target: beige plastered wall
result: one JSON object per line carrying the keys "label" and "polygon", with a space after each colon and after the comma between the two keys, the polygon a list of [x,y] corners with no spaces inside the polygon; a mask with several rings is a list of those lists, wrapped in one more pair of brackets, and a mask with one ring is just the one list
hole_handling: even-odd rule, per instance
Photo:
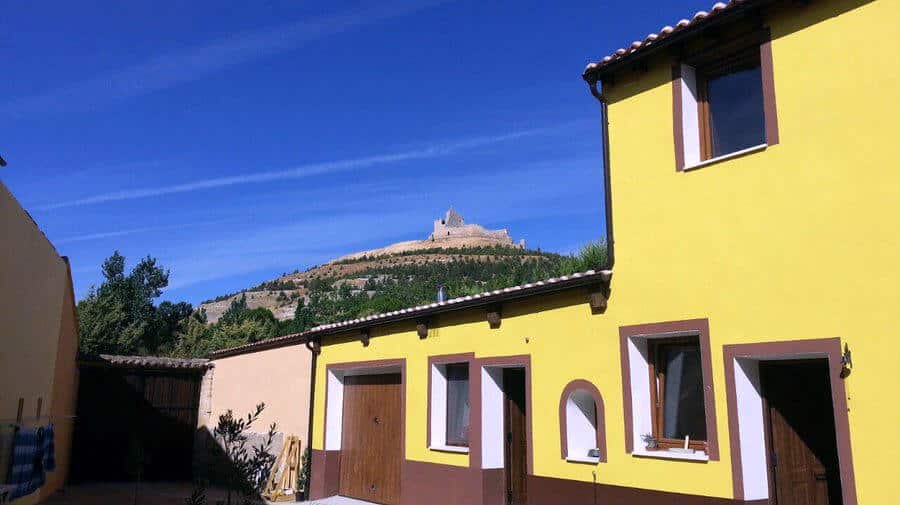
{"label": "beige plastered wall", "polygon": [[[260,433],[266,432],[270,423],[277,422],[277,431],[286,435],[294,435],[300,438],[302,448],[307,447],[311,366],[311,353],[301,344],[216,359],[207,375],[200,401],[200,422],[212,432],[220,415],[231,409],[236,415],[245,416],[260,402],[265,402],[266,408],[251,430]],[[277,446],[274,450],[277,455],[281,448]]]}
{"label": "beige plastered wall", "polygon": [[25,427],[48,423],[47,417],[35,421],[39,399],[42,403],[41,416],[49,415],[56,428],[56,471],[48,473],[47,482],[38,492],[12,502],[18,505],[29,505],[41,501],[61,486],[68,473],[72,428],[77,388],[76,354],[77,350],[77,325],[69,265],[65,258],[61,257],[33,220],[4,185],[0,182],[0,308],[0,421],[0,471],[5,472],[8,462],[12,432],[10,425],[16,419],[20,397],[24,400],[23,417]]}

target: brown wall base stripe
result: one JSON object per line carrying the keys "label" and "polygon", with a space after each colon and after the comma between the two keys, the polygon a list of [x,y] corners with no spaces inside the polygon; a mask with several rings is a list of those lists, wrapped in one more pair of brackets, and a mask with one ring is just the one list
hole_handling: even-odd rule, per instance
{"label": "brown wall base stripe", "polygon": [[[480,469],[406,460],[403,464],[403,479],[401,485],[401,505],[454,505],[458,504],[475,505],[503,505],[505,501],[503,469]],[[529,475],[527,482],[528,505],[592,504],[617,505],[636,505],[670,503],[681,505],[765,505],[769,500],[746,501],[625,487],[540,476]],[[340,451],[313,450],[310,498],[314,500],[336,495],[339,489],[340,463]]]}
{"label": "brown wall base stripe", "polygon": [[748,502],[732,499],[692,495],[600,484],[530,475],[527,484],[529,505],[556,505],[563,504],[644,505],[672,504],[685,505],[755,505],[769,502],[767,500]]}
{"label": "brown wall base stripe", "polygon": [[339,489],[340,463],[341,452],[336,450],[330,451],[317,450],[313,449],[311,453],[312,470],[310,480],[310,499],[319,499],[338,494]]}
{"label": "brown wall base stripe", "polygon": [[429,463],[410,460],[405,460],[402,474],[403,478],[401,485],[401,504],[416,505],[426,504],[439,505],[472,504],[482,503],[481,475],[479,471],[466,467]]}
{"label": "brown wall base stripe", "polygon": [[482,493],[482,504],[506,504],[505,476],[504,469],[498,468],[496,469],[484,469],[480,470],[481,475]]}

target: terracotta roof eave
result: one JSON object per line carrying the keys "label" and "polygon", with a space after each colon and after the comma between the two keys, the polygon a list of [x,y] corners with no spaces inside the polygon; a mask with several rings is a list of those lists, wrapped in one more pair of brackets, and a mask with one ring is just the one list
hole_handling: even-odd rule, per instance
{"label": "terracotta roof eave", "polygon": [[697,12],[691,20],[682,20],[673,27],[667,26],[655,33],[651,33],[641,41],[635,41],[629,47],[620,49],[600,61],[591,63],[584,69],[582,76],[585,81],[590,82],[601,80],[626,66],[691,37],[706,29],[726,23],[748,12],[776,2],[777,0],[731,0],[725,3],[717,3],[710,12],[703,11]]}
{"label": "terracotta roof eave", "polygon": [[294,334],[213,352],[207,356],[211,359],[215,359],[305,342],[312,339],[368,327],[430,316],[435,314],[473,308],[572,288],[610,282],[612,272],[608,270],[590,271],[570,275],[463,297],[454,298],[441,303],[433,303],[347,321],[319,326],[302,333]]}
{"label": "terracotta roof eave", "polygon": [[313,330],[294,334],[286,335],[239,346],[210,352],[206,357],[211,360],[220,359],[228,357],[282,347],[292,345],[305,343],[309,341]]}
{"label": "terracotta roof eave", "polygon": [[199,370],[208,368],[214,366],[208,359],[200,358],[186,358],[188,359],[149,356],[130,356],[101,354],[96,359],[84,360],[79,361],[79,365],[121,368],[164,369],[193,370]]}

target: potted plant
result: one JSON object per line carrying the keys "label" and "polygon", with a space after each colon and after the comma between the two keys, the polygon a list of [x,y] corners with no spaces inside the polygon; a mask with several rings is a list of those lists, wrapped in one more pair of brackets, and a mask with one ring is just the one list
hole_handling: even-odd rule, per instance
{"label": "potted plant", "polygon": [[643,435],[642,434],[641,438],[644,443],[647,450],[656,450],[660,447],[658,441],[651,433],[647,433]]}

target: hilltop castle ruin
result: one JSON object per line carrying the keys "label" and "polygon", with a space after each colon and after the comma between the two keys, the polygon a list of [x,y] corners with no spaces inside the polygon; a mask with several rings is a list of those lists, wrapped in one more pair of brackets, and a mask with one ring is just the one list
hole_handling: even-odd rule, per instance
{"label": "hilltop castle ruin", "polygon": [[[434,224],[433,233],[429,236],[429,240],[434,241],[450,238],[484,238],[493,240],[504,245],[513,245],[514,243],[507,229],[493,230],[489,230],[478,224],[465,224],[463,217],[454,209],[451,207],[442,219],[435,219]],[[525,249],[525,242],[523,238],[516,246]]]}

